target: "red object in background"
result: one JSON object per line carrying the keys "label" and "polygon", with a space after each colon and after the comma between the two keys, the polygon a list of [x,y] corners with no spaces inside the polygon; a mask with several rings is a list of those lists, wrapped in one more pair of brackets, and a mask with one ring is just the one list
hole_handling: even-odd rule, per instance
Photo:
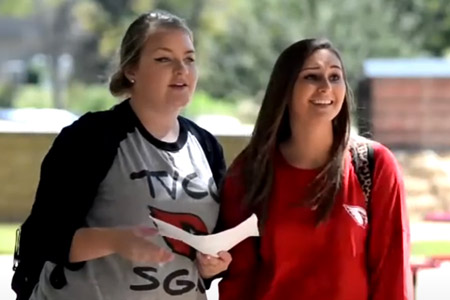
{"label": "red object in background", "polygon": [[426,215],[424,219],[425,221],[442,222],[450,222],[450,212],[438,212],[434,213],[430,213]]}

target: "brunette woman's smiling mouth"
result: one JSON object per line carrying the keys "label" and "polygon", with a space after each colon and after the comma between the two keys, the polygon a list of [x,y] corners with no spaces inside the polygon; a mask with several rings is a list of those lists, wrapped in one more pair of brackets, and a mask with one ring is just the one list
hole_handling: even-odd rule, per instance
{"label": "brunette woman's smiling mouth", "polygon": [[314,105],[325,106],[333,104],[334,101],[329,99],[311,99],[310,102],[311,103]]}

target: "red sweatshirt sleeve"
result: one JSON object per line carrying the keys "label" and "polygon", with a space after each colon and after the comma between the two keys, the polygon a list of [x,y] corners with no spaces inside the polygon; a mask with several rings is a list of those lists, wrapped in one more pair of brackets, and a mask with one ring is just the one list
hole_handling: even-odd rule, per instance
{"label": "red sweatshirt sleeve", "polygon": [[410,263],[410,231],[406,205],[404,185],[400,169],[394,156],[387,148],[379,144],[374,144],[375,168],[374,166],[373,185],[369,223],[371,224],[369,242],[369,255],[368,259],[369,277],[369,291],[371,300],[383,300],[387,299],[398,300],[413,300],[412,277]]}
{"label": "red sweatshirt sleeve", "polygon": [[[230,250],[232,260],[219,285],[219,300],[252,299],[251,294],[255,281],[255,269],[257,265],[258,238],[248,238]],[[222,188],[221,199],[221,207],[218,228],[221,231],[234,227],[249,217],[251,213],[245,210],[242,204],[244,191],[241,175],[237,172],[236,167],[232,167],[229,171],[226,177]]]}

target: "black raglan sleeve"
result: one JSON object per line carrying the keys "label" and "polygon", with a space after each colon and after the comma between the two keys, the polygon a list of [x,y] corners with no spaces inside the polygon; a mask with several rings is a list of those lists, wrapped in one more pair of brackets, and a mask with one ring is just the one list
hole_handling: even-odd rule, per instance
{"label": "black raglan sleeve", "polygon": [[38,242],[33,247],[33,251],[39,251],[41,256],[47,260],[59,265],[75,266],[69,263],[69,255],[73,236],[78,229],[84,226],[87,214],[96,196],[98,186],[106,174],[113,160],[115,151],[113,143],[108,137],[104,130],[107,113],[88,113],[71,125],[63,129],[54,142],[41,164],[40,179],[31,213],[24,225],[29,224],[33,233],[38,236],[34,241]]}
{"label": "black raglan sleeve", "polygon": [[220,144],[214,135],[213,135],[208,131],[200,127],[192,121],[184,117],[180,117],[179,120],[183,126],[196,137],[202,148],[208,161],[215,182],[218,190],[220,190],[221,185],[226,171],[226,165],[222,146]]}
{"label": "black raglan sleeve", "polygon": [[213,175],[218,191],[220,191],[222,185],[226,170],[226,164],[224,155],[223,148],[215,137],[209,132],[205,131],[205,138],[209,139],[209,142],[211,146],[211,151],[207,155]]}

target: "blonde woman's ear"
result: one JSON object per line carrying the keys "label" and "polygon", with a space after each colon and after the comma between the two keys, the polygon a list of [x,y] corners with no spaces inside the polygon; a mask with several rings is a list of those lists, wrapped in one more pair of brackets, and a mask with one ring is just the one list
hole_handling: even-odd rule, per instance
{"label": "blonde woman's ear", "polygon": [[135,71],[129,68],[124,68],[126,69],[122,69],[124,70],[122,71],[124,75],[130,83],[134,84],[135,83],[134,74],[135,76],[134,72]]}

